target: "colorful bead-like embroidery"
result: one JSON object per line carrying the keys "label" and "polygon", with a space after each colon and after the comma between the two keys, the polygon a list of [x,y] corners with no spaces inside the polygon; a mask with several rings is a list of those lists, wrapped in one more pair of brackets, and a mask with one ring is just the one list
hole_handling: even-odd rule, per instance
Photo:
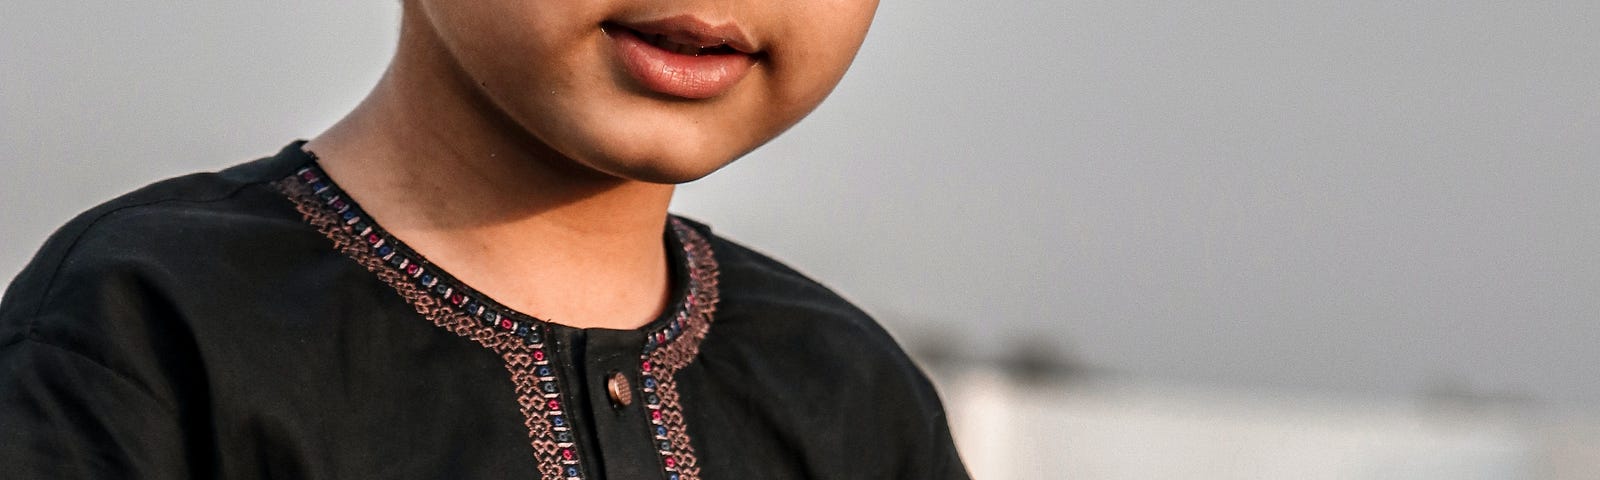
{"label": "colorful bead-like embroidery", "polygon": [[668,480],[699,480],[699,468],[682,413],[675,381],[675,373],[689,364],[698,352],[699,346],[709,328],[718,299],[718,269],[708,242],[692,229],[675,220],[672,225],[680,236],[690,275],[689,290],[673,320],[652,335],[641,356],[641,379],[646,407],[649,411],[657,451],[662,460],[662,466]]}
{"label": "colorful bead-like embroidery", "polygon": [[[417,312],[438,325],[500,353],[512,377],[543,479],[581,480],[582,474],[574,434],[562,406],[561,389],[544,342],[548,324],[505,307],[460,283],[381,229],[312,162],[274,185],[293,201],[306,220],[334,242],[335,247],[380,277],[411,303]],[[646,336],[641,355],[642,392],[665,479],[672,480],[699,480],[699,469],[679,404],[674,374],[693,360],[710,324],[717,300],[717,267],[707,239],[675,217],[669,222],[683,249],[689,275],[688,292],[672,319]]]}
{"label": "colorful bead-like embroidery", "polygon": [[532,320],[518,320],[505,308],[491,301],[480,300],[479,295],[456,282],[381,230],[314,165],[308,165],[277,185],[296,205],[305,218],[333,241],[337,248],[375,273],[411,303],[418,312],[438,325],[477,342],[501,355],[513,380],[542,478],[551,479],[582,480],[573,434],[561,406],[561,392],[546,352],[544,325]]}

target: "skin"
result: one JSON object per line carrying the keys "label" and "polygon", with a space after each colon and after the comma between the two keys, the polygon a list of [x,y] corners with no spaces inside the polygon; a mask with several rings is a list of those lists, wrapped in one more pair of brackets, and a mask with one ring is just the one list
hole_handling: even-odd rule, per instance
{"label": "skin", "polygon": [[[876,0],[709,1],[577,0],[406,0],[403,8],[400,44],[390,66],[371,94],[348,116],[306,145],[320,157],[324,169],[391,232],[462,280],[514,309],[575,327],[636,328],[654,319],[668,303],[668,267],[661,237],[674,184],[701,178],[777,136],[815,108],[836,85],[858,50],[876,7]],[[753,70],[730,90],[712,98],[692,100],[651,93],[626,73],[602,22],[656,19],[686,13],[711,23],[735,22],[762,51]]]}

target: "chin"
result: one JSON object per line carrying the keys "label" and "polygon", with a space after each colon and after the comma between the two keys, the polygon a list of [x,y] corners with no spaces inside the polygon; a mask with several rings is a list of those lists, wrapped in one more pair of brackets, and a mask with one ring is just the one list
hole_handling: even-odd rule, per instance
{"label": "chin", "polygon": [[700,179],[720,169],[741,156],[746,152],[709,151],[704,148],[694,148],[684,145],[673,145],[646,147],[635,145],[631,147],[610,151],[604,150],[577,157],[578,162],[591,169],[619,178],[636,181],[661,184],[681,184]]}
{"label": "chin", "polygon": [[779,130],[768,125],[747,125],[744,130],[717,123],[712,126],[705,124],[718,121],[713,118],[697,118],[692,115],[664,115],[646,110],[634,110],[618,117],[630,118],[629,122],[616,122],[617,118],[584,118],[579,111],[579,122],[565,122],[565,130],[546,131],[542,139],[556,150],[588,170],[631,181],[650,182],[654,184],[681,184],[703,178],[774,138]]}
{"label": "chin", "polygon": [[636,181],[661,184],[682,184],[703,178],[726,164],[727,162],[709,166],[694,164],[690,162],[674,162],[655,160],[646,162],[634,163],[620,163],[613,165],[593,165],[593,167],[614,176]]}

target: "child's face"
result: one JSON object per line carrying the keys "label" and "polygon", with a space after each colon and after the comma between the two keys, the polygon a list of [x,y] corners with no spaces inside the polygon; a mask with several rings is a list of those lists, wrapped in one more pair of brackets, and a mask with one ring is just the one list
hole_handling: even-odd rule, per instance
{"label": "child's face", "polygon": [[863,40],[878,0],[539,0],[414,0],[406,7],[420,13],[457,66],[497,109],[556,151],[595,170],[630,179],[674,183],[702,177],[778,135],[816,107],[839,81]]}

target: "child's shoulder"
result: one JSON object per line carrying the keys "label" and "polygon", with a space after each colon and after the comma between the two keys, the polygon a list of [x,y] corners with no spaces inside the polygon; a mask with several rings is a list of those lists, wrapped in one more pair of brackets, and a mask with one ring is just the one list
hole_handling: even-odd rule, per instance
{"label": "child's shoulder", "polygon": [[[886,336],[871,316],[830,288],[779,260],[748,246],[722,236],[710,235],[710,243],[717,262],[720,297],[717,316],[719,324],[724,318],[763,317],[780,317],[791,320],[787,325],[799,328],[845,329],[872,337]],[[691,224],[709,233],[709,228],[697,223]]]}
{"label": "child's shoulder", "polygon": [[[711,237],[719,272],[719,302],[696,362],[708,370],[707,380],[729,386],[714,391],[737,392],[739,402],[753,402],[781,415],[748,420],[745,424],[776,423],[772,428],[789,431],[804,450],[822,452],[832,458],[859,458],[860,452],[892,452],[855,465],[872,478],[893,476],[887,463],[874,463],[882,458],[918,458],[915,468],[927,469],[923,474],[911,474],[908,478],[958,478],[959,461],[952,447],[940,400],[930,380],[884,328],[869,315],[832,290],[775,259],[727,239]],[[737,414],[719,410],[715,415],[727,417]],[[836,432],[856,432],[862,434],[840,436]],[[899,439],[886,448],[884,439]],[[713,420],[703,417],[693,419],[702,423]]]}
{"label": "child's shoulder", "polygon": [[306,230],[298,220],[293,206],[277,193],[271,182],[293,173],[281,155],[244,163],[218,172],[196,173],[162,180],[100,204],[72,218],[52,234],[22,271],[11,281],[0,304],[0,317],[8,324],[23,319],[28,322],[101,295],[111,295],[110,289],[135,290],[166,286],[181,289],[185,284],[203,291],[206,277],[224,277],[231,264],[262,255],[286,233]]}
{"label": "child's shoulder", "polygon": [[769,358],[793,358],[822,371],[859,374],[866,377],[894,376],[916,383],[923,381],[921,373],[893,337],[870,315],[830,288],[772,257],[729,239],[713,235],[710,241],[718,264],[719,301],[708,343],[739,343],[756,347]]}

